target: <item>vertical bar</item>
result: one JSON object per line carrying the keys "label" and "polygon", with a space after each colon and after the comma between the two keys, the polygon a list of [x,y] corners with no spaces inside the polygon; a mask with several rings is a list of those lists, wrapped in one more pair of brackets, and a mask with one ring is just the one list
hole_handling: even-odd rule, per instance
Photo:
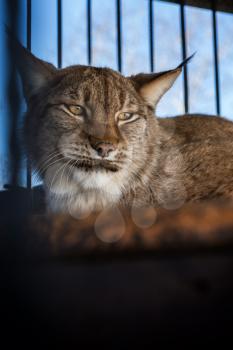
{"label": "vertical bar", "polygon": [[27,0],[27,49],[31,51],[31,0]]}
{"label": "vertical bar", "polygon": [[92,61],[92,25],[91,8],[91,0],[87,0],[87,34],[88,52],[88,64],[91,65]]}
{"label": "vertical bar", "polygon": [[152,73],[154,70],[154,38],[153,25],[154,21],[153,14],[153,0],[149,0],[149,42],[150,60],[150,69]]}
{"label": "vertical bar", "polygon": [[[21,156],[17,131],[18,127],[19,112],[20,102],[19,95],[16,72],[16,67],[15,63],[16,61],[14,49],[12,41],[9,41],[8,46],[9,44],[10,54],[8,60],[8,67],[9,71],[8,80],[7,92],[9,111],[9,147],[10,155],[9,153],[10,175],[10,184],[14,187],[18,186],[20,164]],[[6,1],[6,8],[12,34],[16,37],[18,36],[19,28],[19,12],[20,8],[18,0],[13,0],[9,1]]]}
{"label": "vertical bar", "polygon": [[121,25],[122,27],[121,18],[121,0],[116,0],[116,7],[117,25],[117,57],[118,69],[121,73],[122,69],[122,34],[121,32],[122,30]]}
{"label": "vertical bar", "polygon": [[[185,17],[184,10],[184,6],[182,3],[180,6],[180,18],[181,28],[182,46],[182,54],[183,60],[185,60],[187,56],[186,49],[186,38],[185,34],[186,32]],[[188,92],[188,82],[187,69],[187,65],[184,65],[184,101],[185,113],[188,113],[189,109]]]}
{"label": "vertical bar", "polygon": [[215,79],[215,92],[216,106],[216,110],[217,114],[220,114],[220,98],[219,79],[219,69],[218,50],[218,45],[217,30],[217,26],[215,4],[215,0],[213,0],[212,3],[213,7],[212,12],[212,22],[213,38],[214,58]]}
{"label": "vertical bar", "polygon": [[[27,48],[30,52],[31,50],[31,0],[27,0],[27,36],[27,43],[26,41]],[[29,158],[27,158],[27,188],[30,189],[31,189],[32,184],[31,177],[31,163]]]}
{"label": "vertical bar", "polygon": [[57,58],[58,68],[61,68],[62,66],[62,0],[57,0]]}

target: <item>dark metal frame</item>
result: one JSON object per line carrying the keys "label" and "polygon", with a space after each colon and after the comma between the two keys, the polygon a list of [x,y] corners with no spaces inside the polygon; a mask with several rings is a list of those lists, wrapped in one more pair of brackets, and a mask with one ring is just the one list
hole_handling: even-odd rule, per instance
{"label": "dark metal frame", "polygon": [[150,63],[150,69],[152,73],[154,70],[154,23],[153,6],[153,0],[149,0],[149,33],[150,37],[149,44]]}
{"label": "dark metal frame", "polygon": [[[27,13],[26,17],[27,23],[27,39],[26,43],[27,47],[28,50],[31,51],[31,0],[27,0]],[[32,184],[31,173],[31,163],[29,159],[27,159],[27,188],[30,189],[31,189]]]}
{"label": "dark metal frame", "polygon": [[117,51],[118,65],[118,69],[121,73],[122,69],[122,33],[121,16],[121,0],[116,0],[116,7],[117,25]]}
{"label": "dark metal frame", "polygon": [[57,56],[58,68],[61,68],[62,66],[62,0],[57,0]]}
{"label": "dark metal frame", "polygon": [[[181,29],[182,47],[182,54],[183,60],[185,60],[187,56],[186,43],[186,26],[184,9],[184,5],[182,3],[180,6],[180,17]],[[188,113],[189,109],[188,92],[188,81],[187,66],[185,65],[183,69],[184,75],[184,101],[185,113]]]}
{"label": "dark metal frame", "polygon": [[216,4],[215,0],[213,0],[212,3],[213,8],[212,9],[212,20],[213,40],[214,54],[214,58],[215,78],[215,91],[216,97],[215,95],[216,101],[216,110],[217,114],[220,114],[221,109],[220,106],[220,97],[219,78],[219,69],[218,50],[218,44],[217,29],[216,10]]}

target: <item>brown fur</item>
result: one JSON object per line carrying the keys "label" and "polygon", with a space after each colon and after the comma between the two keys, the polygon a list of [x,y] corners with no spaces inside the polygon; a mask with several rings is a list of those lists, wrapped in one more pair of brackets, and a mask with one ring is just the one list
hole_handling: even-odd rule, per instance
{"label": "brown fur", "polygon": [[[99,210],[113,205],[134,206],[159,206],[172,209],[180,207],[184,203],[222,197],[233,198],[233,163],[232,159],[233,149],[233,123],[217,116],[190,115],[161,119],[154,117],[155,107],[162,95],[170,88],[181,71],[181,66],[173,70],[158,74],[143,74],[131,77],[125,77],[111,69],[80,66],[74,66],[59,70],[34,57],[21,48],[25,64],[20,67],[28,108],[25,124],[25,136],[28,153],[44,183],[47,195],[48,207],[53,211],[69,212],[74,216],[86,211]],[[114,150],[107,158],[100,158],[95,147],[99,144],[104,145],[109,144],[114,146]],[[74,116],[69,110],[69,105],[82,105],[85,110],[81,116]],[[132,118],[123,122],[119,118],[123,112],[132,113]]]}

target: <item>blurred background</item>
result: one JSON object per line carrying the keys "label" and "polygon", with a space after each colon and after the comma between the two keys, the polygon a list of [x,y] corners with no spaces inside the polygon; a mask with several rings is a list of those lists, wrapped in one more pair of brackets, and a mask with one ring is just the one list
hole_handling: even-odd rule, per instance
{"label": "blurred background", "polygon": [[[159,71],[174,68],[186,57],[196,52],[195,56],[173,87],[160,102],[157,111],[157,116],[171,116],[188,112],[193,113],[220,114],[233,120],[233,72],[232,68],[233,60],[233,47],[232,43],[233,25],[233,10],[232,1],[188,1],[189,4],[208,7],[207,8],[185,5],[188,2],[149,0],[19,0],[17,12],[19,21],[18,30],[18,35],[21,42],[37,56],[59,67],[63,67],[74,64],[89,64],[97,66],[106,66],[121,71],[126,75],[134,74],[140,72]],[[9,149],[8,145],[9,113],[9,103],[7,97],[7,69],[8,59],[6,44],[5,24],[9,24],[9,18],[6,7],[7,1],[0,0],[0,159],[0,188],[9,181]],[[25,186],[31,182],[35,183],[35,179],[29,181],[30,171],[22,160],[19,184]],[[20,92],[20,111],[17,124],[19,129],[23,119],[23,113],[26,107]],[[224,7],[224,3],[229,4]]]}

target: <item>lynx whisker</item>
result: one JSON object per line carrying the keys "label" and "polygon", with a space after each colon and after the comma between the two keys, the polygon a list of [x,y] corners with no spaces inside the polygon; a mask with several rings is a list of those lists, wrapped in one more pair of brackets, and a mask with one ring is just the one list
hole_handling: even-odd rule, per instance
{"label": "lynx whisker", "polygon": [[44,172],[44,168],[46,168],[47,163],[48,163],[54,159],[55,158],[61,155],[60,154],[60,153],[56,151],[57,152],[52,152],[47,158],[38,164],[39,165],[40,163],[40,167],[39,168],[35,168],[32,172],[33,175],[40,177],[40,175]]}
{"label": "lynx whisker", "polygon": [[[74,160],[71,159],[69,160],[68,161],[65,165],[64,170],[63,168],[62,173],[60,177],[60,184],[62,187],[62,179],[64,174],[67,167],[69,167],[69,163],[70,163]],[[67,180],[67,184],[68,186],[68,182]]]}
{"label": "lynx whisker", "polygon": [[57,191],[52,191],[52,188],[53,184],[59,173],[65,166],[66,168],[67,163],[66,161],[66,163],[61,165],[58,169],[53,176],[52,180],[51,180],[49,185],[48,188],[49,186],[49,191],[57,193],[55,192]]}
{"label": "lynx whisker", "polygon": [[37,175],[38,179],[48,170],[48,168],[61,161],[61,158],[60,158],[58,159],[57,159],[54,161],[50,163],[46,164],[47,165],[43,167],[40,171],[41,172],[37,172],[36,177]]}

